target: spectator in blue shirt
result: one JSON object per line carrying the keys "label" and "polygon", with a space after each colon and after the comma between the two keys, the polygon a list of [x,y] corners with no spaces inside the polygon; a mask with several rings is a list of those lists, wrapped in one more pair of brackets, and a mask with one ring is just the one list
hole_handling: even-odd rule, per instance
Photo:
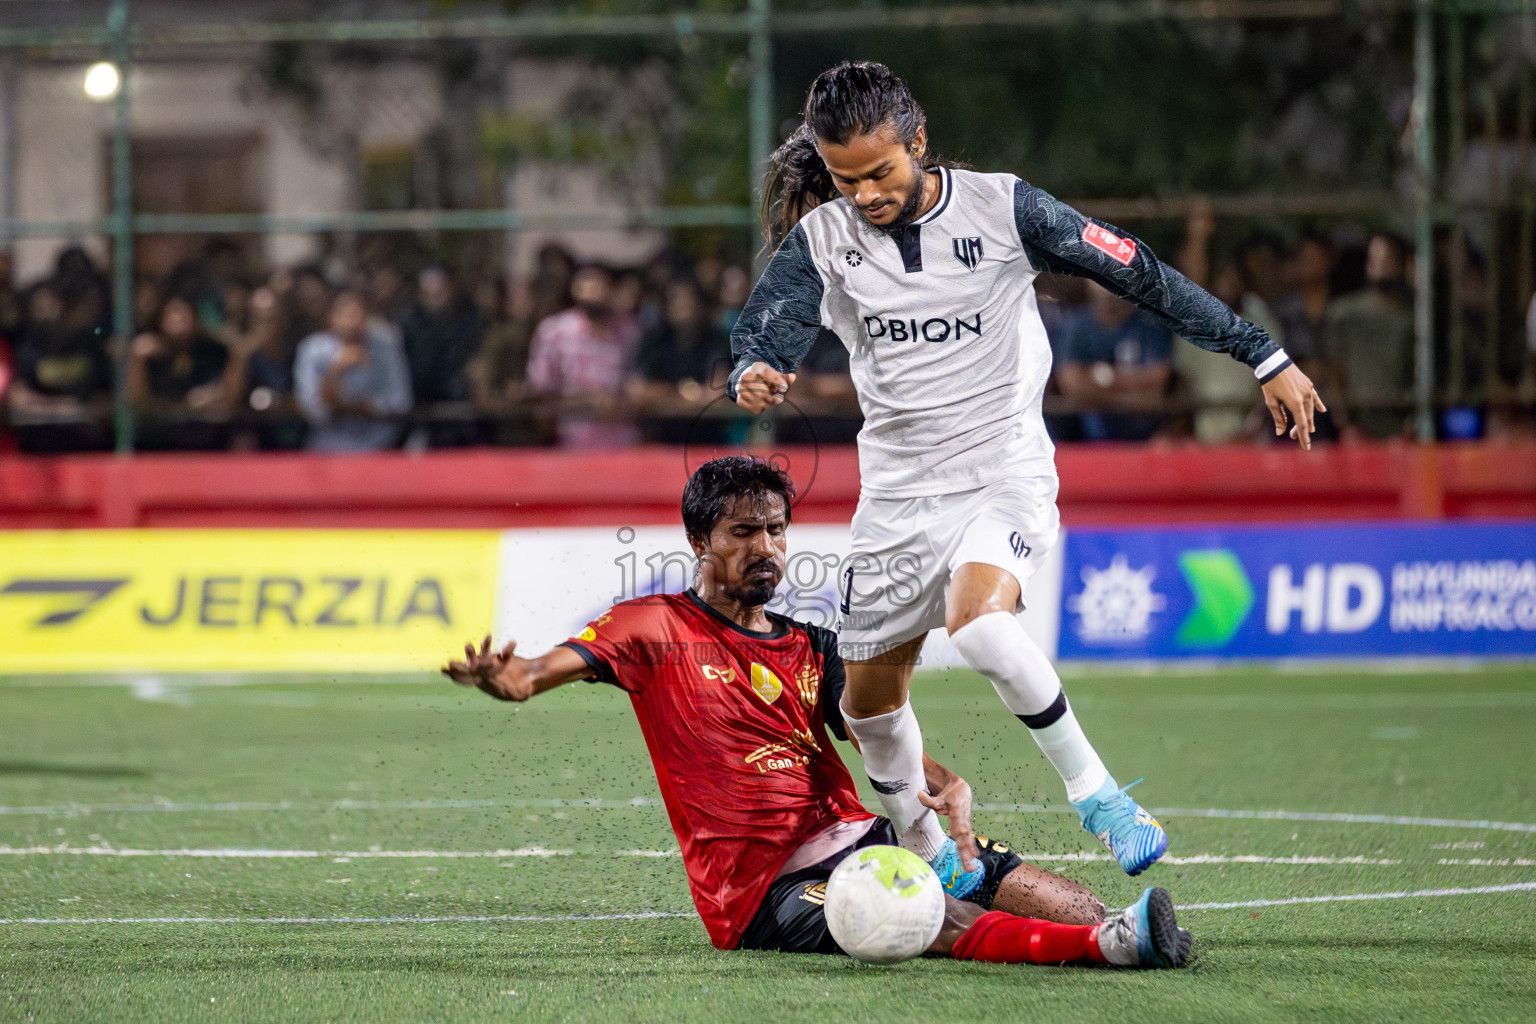
{"label": "spectator in blue shirt", "polygon": [[1089,284],[1089,305],[1069,316],[1062,328],[1056,374],[1062,392],[1079,410],[1084,437],[1088,440],[1146,440],[1158,429],[1171,370],[1172,335],[1148,315],[1094,283]]}
{"label": "spectator in blue shirt", "polygon": [[393,447],[402,431],[397,420],[412,408],[410,372],[398,335],[371,323],[366,300],[360,291],[342,290],[332,299],[328,330],[312,334],[299,344],[293,377],[298,403],[311,425],[307,447],[321,452],[367,452]]}

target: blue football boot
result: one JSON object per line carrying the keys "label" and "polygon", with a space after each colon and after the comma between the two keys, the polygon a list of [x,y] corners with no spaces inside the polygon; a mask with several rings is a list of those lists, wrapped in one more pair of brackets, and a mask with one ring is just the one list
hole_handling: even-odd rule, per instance
{"label": "blue football boot", "polygon": [[1119,914],[1100,925],[1097,937],[1101,951],[1110,964],[1123,967],[1172,968],[1183,967],[1188,960],[1192,944],[1189,933],[1177,925],[1175,910],[1170,896],[1164,889],[1155,887],[1146,889],[1138,900]]}
{"label": "blue football boot", "polygon": [[1142,780],[1122,788],[1109,776],[1098,791],[1084,800],[1073,802],[1085,830],[1095,835],[1115,857],[1124,871],[1131,876],[1139,874],[1163,856],[1167,849],[1167,835],[1157,821],[1125,792]]}
{"label": "blue football boot", "polygon": [[947,894],[957,899],[963,899],[974,891],[984,881],[985,869],[978,859],[976,869],[969,872],[965,871],[957,846],[953,839],[946,836],[944,845],[939,854],[929,862],[941,882]]}

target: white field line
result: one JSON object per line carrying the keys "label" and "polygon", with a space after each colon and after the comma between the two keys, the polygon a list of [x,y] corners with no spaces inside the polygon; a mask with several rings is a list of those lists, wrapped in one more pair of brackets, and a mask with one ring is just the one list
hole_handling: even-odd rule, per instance
{"label": "white field line", "polygon": [[[286,801],[266,802],[169,802],[0,806],[0,816],[41,816],[70,817],[123,813],[303,812],[410,810],[446,810],[488,808],[609,810],[660,807],[662,802],[652,797],[636,796],[627,798],[526,798],[502,800],[434,799],[387,801],[346,800],[309,804]],[[1205,808],[1149,808],[1154,815],[1171,818],[1186,817],[1384,825],[1493,830],[1536,834],[1536,823],[1336,812]],[[983,802],[973,805],[975,811],[992,812],[1077,814],[1070,805],[998,802]]]}
{"label": "white field line", "polygon": [[[1302,865],[1357,865],[1396,866],[1402,863],[1402,859],[1374,858],[1359,856],[1336,857],[1324,856],[1291,856],[1231,855],[1204,853],[1184,856],[1163,856],[1157,863],[1171,865],[1237,864]],[[1032,853],[1018,853],[1025,862],[1072,862],[1115,861],[1114,857],[1108,854],[1078,852],[1061,854]]]}
{"label": "white field line", "polygon": [[0,805],[0,816],[75,816],[104,813],[262,812],[303,811],[444,810],[486,808],[551,808],[617,809],[661,806],[660,799],[638,796],[624,799],[580,798],[532,798],[501,800],[479,799],[427,799],[391,801],[343,800],[307,804],[288,801],[264,802],[188,802],[155,801],[147,803],[69,804],[8,807]]}
{"label": "white field line", "polygon": [[[1492,691],[1451,693],[1437,692],[1320,693],[1298,694],[1274,693],[1168,694],[1153,689],[1127,691],[1112,695],[1094,694],[1074,696],[1073,703],[1089,710],[1142,710],[1194,712],[1316,711],[1320,710],[1401,712],[1412,710],[1499,710],[1536,708],[1536,690]],[[920,694],[915,702],[926,710],[974,710],[986,713],[997,706],[990,693],[974,693]]]}
{"label": "white field line", "polygon": [[[1268,820],[1354,824],[1372,824],[1469,829],[1484,829],[1536,834],[1536,824],[1500,821],[1335,812],[1202,808],[1175,808],[1157,807],[1147,809],[1158,818],[1178,818],[1182,817]],[[973,810],[991,812],[1040,813],[1078,813],[1068,805],[1052,805],[1033,803],[982,802],[973,805]]]}
{"label": "white field line", "polygon": [[1228,909],[1340,902],[1372,901],[1427,897],[1440,897],[1528,891],[1536,891],[1536,880],[1502,885],[1413,890],[1405,891],[1300,897],[1276,899],[1202,903],[1178,905],[1177,909],[1182,911]]}
{"label": "white field line", "polygon": [[0,816],[77,816],[118,813],[273,812],[297,811],[312,812],[396,810],[441,810],[491,808],[563,809],[568,808],[619,809],[661,806],[661,800],[649,797],[636,796],[629,798],[529,798],[502,800],[480,799],[429,799],[386,801],[352,800],[346,799],[322,803],[301,803],[288,801],[250,802],[186,802],[158,801],[143,803],[68,804],[25,806],[0,806]]}
{"label": "white field line", "polygon": [[[626,914],[549,916],[494,915],[486,916],[284,917],[261,918],[231,917],[59,918],[0,918],[0,925],[193,924],[275,924],[298,925],[361,924],[496,923],[500,922],[545,923],[592,921],[625,921],[693,917],[692,912],[643,912]],[[1331,895],[1275,899],[1187,904],[1177,906],[1180,911],[1231,909],[1310,904],[1459,896],[1528,891],[1536,891],[1536,881],[1506,885]]]}
{"label": "white field line", "polygon": [[1185,817],[1274,820],[1355,824],[1377,824],[1445,828],[1484,829],[1536,834],[1536,824],[1526,823],[1410,816],[1329,812],[1308,812],[1277,810],[1234,810],[1210,808],[1200,809],[1155,808],[1152,813],[1170,818]]}
{"label": "white field line", "polygon": [[[157,849],[115,848],[103,845],[80,847],[65,844],[54,846],[0,847],[0,856],[87,856],[140,858],[145,857],[223,859],[329,859],[336,862],[372,859],[506,859],[511,858],[569,856],[575,851],[530,847],[484,851],[397,850],[344,851],[249,848],[179,848]],[[1352,865],[1395,866],[1402,864],[1402,859],[1355,856],[1275,856],[1204,853],[1180,856],[1166,856],[1159,862],[1170,865],[1251,864],[1308,866]],[[1113,861],[1108,853],[1078,852],[1057,853],[1030,852],[1019,855],[1029,862],[1084,862]],[[678,849],[660,850],[629,849],[614,851],[616,857],[669,858],[681,856]],[[1510,861],[1441,859],[1440,865],[1527,866],[1536,862],[1525,860]]]}
{"label": "white field line", "polygon": [[615,856],[622,856],[648,858],[660,858],[681,857],[681,851],[676,849],[659,851],[653,850],[632,849],[615,851]]}
{"label": "white field line", "polygon": [[1419,692],[1280,694],[1233,693],[1229,694],[1187,695],[1158,694],[1154,691],[1138,691],[1131,697],[1092,696],[1082,701],[1085,707],[1110,709],[1133,707],[1139,702],[1157,710],[1207,712],[1288,711],[1335,710],[1344,711],[1483,710],[1536,708],[1536,690],[1455,693]]}
{"label": "white field line", "polygon": [[33,924],[41,925],[62,924],[88,925],[97,924],[374,924],[483,923],[511,922],[516,923],[546,923],[592,921],[626,921],[696,917],[695,912],[647,912],[612,914],[549,916],[505,915],[472,916],[466,915],[431,916],[329,917],[179,917],[123,918],[28,918],[0,919],[0,925]]}
{"label": "white field line", "polygon": [[[375,859],[487,859],[542,858],[574,855],[573,849],[547,849],[539,846],[479,851],[425,850],[378,850],[356,851],[255,848],[175,848],[155,849],[121,848],[100,845],[84,847],[66,845],[0,846],[0,856],[80,856],[137,858],[157,857],[164,858],[271,860],[308,860],[329,859],[336,862]],[[1201,853],[1164,856],[1159,863],[1175,866],[1218,864],[1247,864],[1313,866],[1362,865],[1369,866],[1397,866],[1403,864],[1402,858],[1308,855],[1273,856]],[[1027,862],[1113,862],[1113,855],[1090,852],[1025,852],[1018,854]],[[1436,866],[1523,867],[1536,866],[1536,858],[1438,858]],[[659,850],[629,849],[613,851],[612,857],[671,858],[682,856],[677,849]]]}
{"label": "white field line", "polygon": [[[197,858],[214,859],[328,859],[341,862],[370,859],[496,859],[529,857],[542,858],[571,855],[574,851],[546,849],[538,846],[484,851],[394,850],[342,851],[253,848],[199,848],[141,849],[94,846],[89,847],[51,846],[16,847],[0,846],[0,856],[72,855],[76,856]],[[667,852],[635,851],[619,851],[618,856],[669,856]]]}

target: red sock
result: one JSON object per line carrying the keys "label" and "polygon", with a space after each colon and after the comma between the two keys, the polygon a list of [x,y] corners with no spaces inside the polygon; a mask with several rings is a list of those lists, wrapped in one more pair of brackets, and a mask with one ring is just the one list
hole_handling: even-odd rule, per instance
{"label": "red sock", "polygon": [[1057,964],[1062,963],[1107,963],[1097,941],[1098,925],[1067,925],[1020,917],[998,911],[991,911],[979,918],[956,942],[951,952],[954,959],[999,963]]}

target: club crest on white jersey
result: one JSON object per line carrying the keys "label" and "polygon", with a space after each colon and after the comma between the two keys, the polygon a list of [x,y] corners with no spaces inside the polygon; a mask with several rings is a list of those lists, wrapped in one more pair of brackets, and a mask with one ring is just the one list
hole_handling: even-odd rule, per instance
{"label": "club crest on white jersey", "polygon": [[970,489],[1012,475],[1053,475],[1053,449],[1041,416],[1041,399],[1052,364],[1032,285],[1036,275],[1013,220],[1015,175],[939,169],[939,194],[930,211],[896,235],[876,229],[847,200],[823,204],[801,221],[816,270],[823,280],[822,323],[846,345],[866,422],[859,438],[863,490],[875,496],[905,497]]}

